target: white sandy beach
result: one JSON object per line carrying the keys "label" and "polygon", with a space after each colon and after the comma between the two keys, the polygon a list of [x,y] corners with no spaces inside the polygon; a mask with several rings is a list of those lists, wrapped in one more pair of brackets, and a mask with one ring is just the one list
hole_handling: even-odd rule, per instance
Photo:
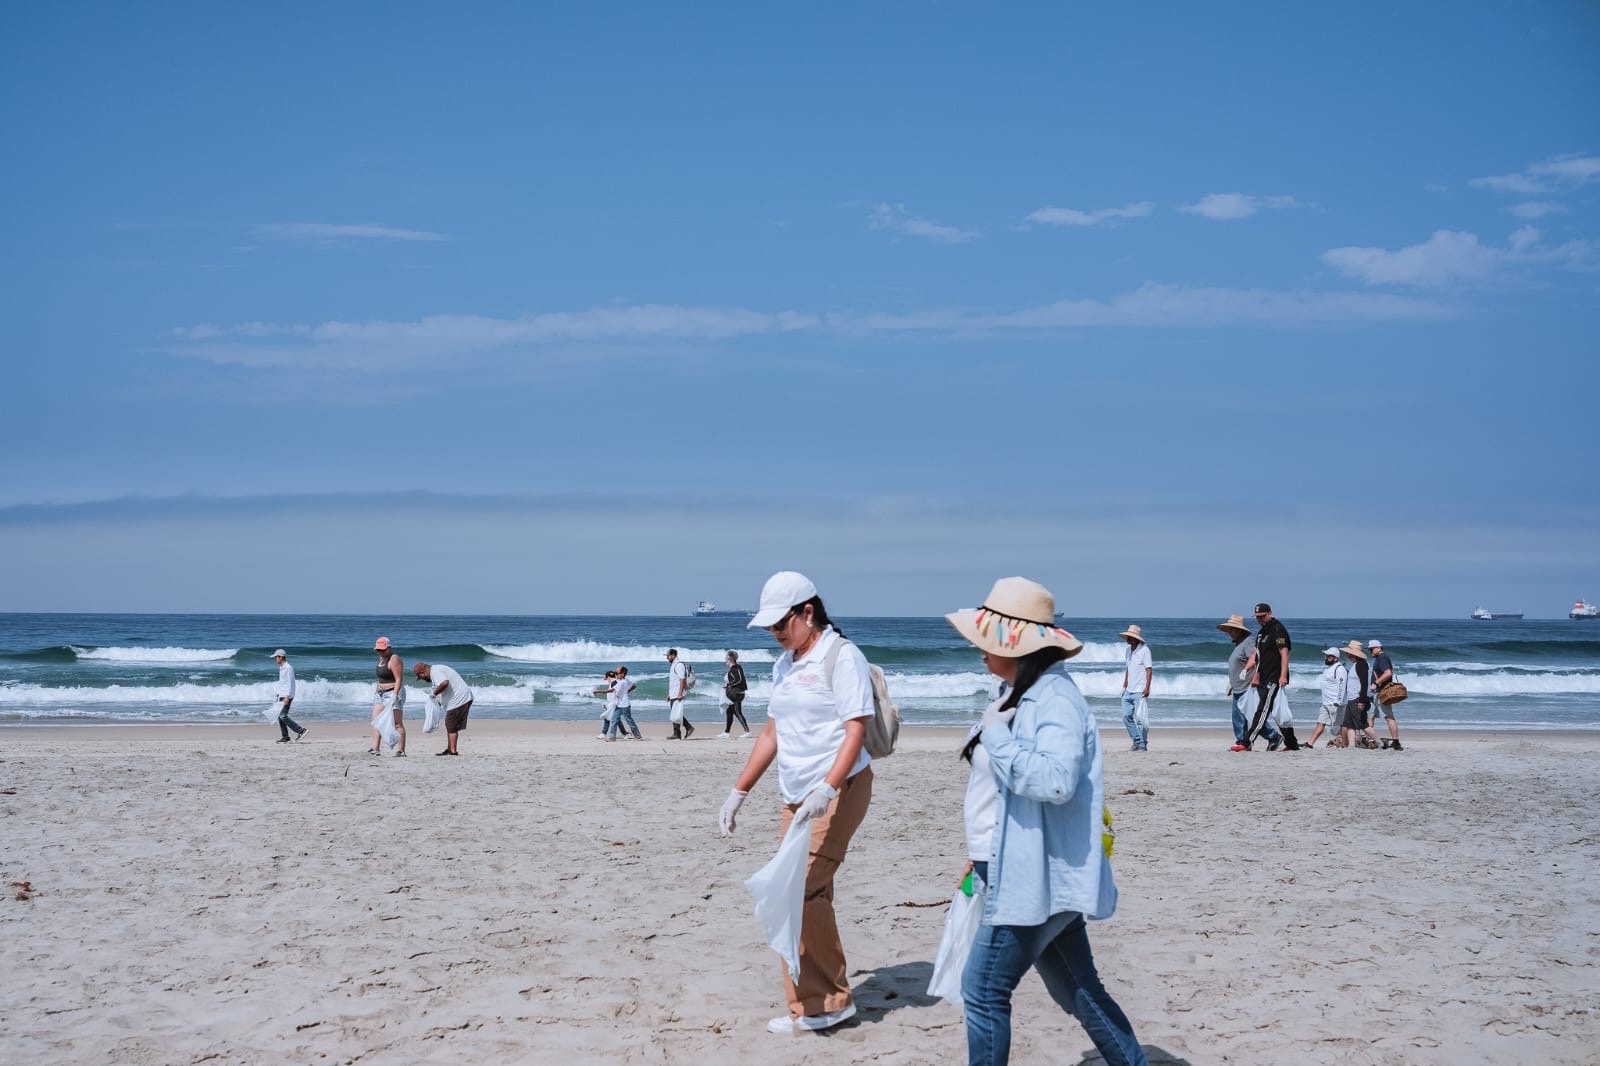
{"label": "white sandy beach", "polygon": [[[957,1009],[923,995],[962,852],[955,731],[914,730],[879,768],[873,809],[840,876],[838,906],[862,1014],[829,1036],[771,1037],[764,1023],[783,1010],[776,958],[764,945],[741,881],[772,854],[778,817],[770,781],[754,793],[735,839],[718,838],[714,816],[749,745],[713,739],[600,745],[588,725],[473,721],[458,759],[434,759],[440,741],[413,728],[409,759],[368,758],[362,727],[315,724],[306,742],[278,746],[272,726],[0,728],[1,882],[26,882],[0,899],[0,1060],[20,1063],[541,1062],[708,1063],[964,1062],[965,1040]],[[1228,753],[1226,732],[1157,731],[1145,756],[1105,731],[1107,794],[1117,819],[1118,915],[1090,929],[1102,973],[1156,1063],[1593,1063],[1600,1060],[1600,766],[1597,734],[1406,733],[1407,752]],[[1098,1061],[1086,1036],[1030,975],[1018,995],[1014,1063]]]}

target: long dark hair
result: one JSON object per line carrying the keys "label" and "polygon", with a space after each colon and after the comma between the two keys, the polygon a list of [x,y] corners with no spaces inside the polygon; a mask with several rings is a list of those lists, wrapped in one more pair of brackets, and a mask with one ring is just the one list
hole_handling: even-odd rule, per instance
{"label": "long dark hair", "polygon": [[839,637],[845,638],[845,634],[829,617],[819,594],[797,605],[792,609],[797,615],[805,606],[809,605],[813,607],[813,621],[818,631],[832,625]]}
{"label": "long dark hair", "polygon": [[[1068,658],[1065,649],[1052,645],[1040,649],[1018,658],[1016,678],[1000,706],[1001,711],[1015,708],[1026,693],[1052,665]],[[970,763],[972,751],[981,740],[976,734],[963,747],[960,757]]]}

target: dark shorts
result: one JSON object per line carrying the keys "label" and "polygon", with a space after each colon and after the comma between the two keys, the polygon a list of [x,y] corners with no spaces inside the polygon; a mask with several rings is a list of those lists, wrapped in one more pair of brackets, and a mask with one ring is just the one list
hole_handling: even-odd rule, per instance
{"label": "dark shorts", "polygon": [[472,704],[472,700],[467,703],[447,711],[444,719],[446,733],[454,733],[464,731]]}
{"label": "dark shorts", "polygon": [[1362,708],[1361,700],[1351,700],[1345,706],[1344,717],[1341,728],[1357,730],[1364,730],[1368,728],[1367,712]]}

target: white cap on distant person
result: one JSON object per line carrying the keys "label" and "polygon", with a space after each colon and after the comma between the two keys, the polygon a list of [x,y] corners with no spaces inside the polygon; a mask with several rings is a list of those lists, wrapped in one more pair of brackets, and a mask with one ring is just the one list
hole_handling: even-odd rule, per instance
{"label": "white cap on distant person", "polygon": [[286,658],[287,656],[285,650],[280,648],[274,651],[271,657],[276,658]]}
{"label": "white cap on distant person", "polygon": [[792,608],[817,596],[817,591],[813,583],[802,574],[792,571],[780,571],[769,578],[762,589],[758,611],[748,624],[746,628],[764,628],[775,624],[787,614]]}
{"label": "white cap on distant person", "polygon": [[1329,647],[1324,650],[1324,656],[1327,657],[1338,658],[1341,653],[1340,649],[1336,647]]}
{"label": "white cap on distant person", "polygon": [[1383,646],[1382,641],[1377,639],[1368,640],[1368,649],[1381,649]]}

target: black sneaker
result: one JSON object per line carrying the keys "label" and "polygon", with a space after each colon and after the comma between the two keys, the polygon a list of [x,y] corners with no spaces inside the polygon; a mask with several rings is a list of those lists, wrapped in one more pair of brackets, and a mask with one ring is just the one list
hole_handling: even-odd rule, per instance
{"label": "black sneaker", "polygon": [[691,724],[685,721],[684,726],[684,730],[683,739],[688,740],[696,728]]}
{"label": "black sneaker", "polygon": [[286,737],[278,740],[274,743],[285,744],[290,743],[290,739]]}
{"label": "black sneaker", "polygon": [[302,739],[308,734],[309,730],[308,728],[303,728],[296,736],[296,740]]}
{"label": "black sneaker", "polygon": [[1391,750],[1398,752],[1404,750],[1399,740],[1395,738],[1390,745]]}

